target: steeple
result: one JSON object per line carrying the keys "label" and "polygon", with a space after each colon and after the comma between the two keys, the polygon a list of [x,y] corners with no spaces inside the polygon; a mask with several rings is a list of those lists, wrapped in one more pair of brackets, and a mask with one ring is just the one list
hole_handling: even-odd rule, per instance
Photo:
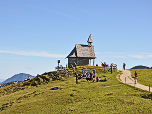
{"label": "steeple", "polygon": [[90,35],[87,42],[88,42],[88,46],[89,44],[90,46],[93,41],[91,35],[90,33]]}

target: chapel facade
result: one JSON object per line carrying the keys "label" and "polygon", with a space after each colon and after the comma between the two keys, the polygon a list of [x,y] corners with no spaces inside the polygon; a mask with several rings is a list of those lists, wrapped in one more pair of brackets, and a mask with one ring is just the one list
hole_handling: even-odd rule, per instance
{"label": "chapel facade", "polygon": [[76,65],[79,66],[90,65],[91,67],[91,60],[93,60],[93,67],[94,65],[94,61],[96,57],[95,58],[94,46],[92,45],[93,41],[91,35],[90,33],[90,35],[87,42],[88,42],[88,45],[78,44],[76,44],[74,48],[71,52],[66,58],[68,58],[68,66],[70,67],[74,62],[78,64]]}

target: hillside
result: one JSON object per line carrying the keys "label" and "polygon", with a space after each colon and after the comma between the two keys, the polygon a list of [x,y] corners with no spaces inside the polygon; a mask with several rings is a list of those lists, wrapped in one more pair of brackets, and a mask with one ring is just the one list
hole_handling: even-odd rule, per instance
{"label": "hillside", "polygon": [[[32,113],[39,113],[43,114],[50,113],[56,114],[60,113],[62,114],[69,113],[104,113],[102,114],[109,113],[152,113],[152,109],[151,104],[152,103],[151,99],[152,94],[142,90],[123,84],[116,79],[116,76],[120,73],[116,72],[112,74],[107,70],[99,69],[97,72],[96,76],[99,76],[100,80],[104,79],[106,77],[108,81],[106,82],[96,82],[88,81],[82,78],[78,80],[78,84],[76,84],[75,77],[72,70],[70,70],[70,76],[65,75],[63,71],[59,72],[53,72],[45,73],[42,75],[31,80],[24,82],[13,84],[0,89],[0,96],[1,100],[0,105],[0,110],[1,110],[0,114],[5,114],[12,113],[10,114],[25,113],[23,114]],[[93,68],[87,68],[83,70],[92,71]],[[83,69],[81,68],[73,71],[80,71]],[[52,89],[56,86],[57,90]],[[50,76],[50,80],[48,79]],[[52,77],[57,77],[55,78]]]}
{"label": "hillside", "polygon": [[24,81],[24,79],[29,77],[32,78],[36,77],[29,74],[21,73],[17,74],[16,74],[10,78],[6,79],[3,83],[6,83],[14,81]]}

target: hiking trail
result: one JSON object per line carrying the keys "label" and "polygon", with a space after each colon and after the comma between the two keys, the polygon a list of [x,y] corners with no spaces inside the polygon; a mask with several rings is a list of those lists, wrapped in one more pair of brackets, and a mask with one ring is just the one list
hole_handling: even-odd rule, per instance
{"label": "hiking trail", "polygon": [[[134,86],[143,90],[145,90],[149,91],[149,86],[141,85],[143,84],[138,83],[138,78],[137,81],[136,85],[135,82],[134,78],[131,77],[131,72],[128,70],[119,70],[122,71],[123,74],[120,75],[121,82],[125,84],[127,84],[133,86]],[[152,88],[150,88],[150,91],[152,91]],[[126,78],[126,79],[125,80],[125,78]],[[119,79],[119,81],[120,81],[120,80]]]}

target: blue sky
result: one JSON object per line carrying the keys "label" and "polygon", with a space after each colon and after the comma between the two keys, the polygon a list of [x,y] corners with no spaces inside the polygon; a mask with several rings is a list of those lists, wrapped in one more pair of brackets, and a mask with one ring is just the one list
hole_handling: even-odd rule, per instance
{"label": "blue sky", "polygon": [[96,57],[95,63],[100,65],[101,62],[114,63],[118,64],[118,68],[122,69],[123,62],[125,62],[128,69],[136,65],[145,65],[151,67],[152,65],[152,54],[151,50],[152,34],[152,6],[152,0],[83,0],[23,0],[1,0],[0,3],[0,71],[0,79],[5,79],[19,73],[27,73],[33,75],[41,74],[50,71],[55,70],[55,66],[57,65],[57,60],[60,59],[63,66],[65,66],[67,62],[65,58],[71,51],[74,48],[75,44],[87,44],[87,40],[90,34],[92,35],[93,43],[95,47],[95,51]]}

